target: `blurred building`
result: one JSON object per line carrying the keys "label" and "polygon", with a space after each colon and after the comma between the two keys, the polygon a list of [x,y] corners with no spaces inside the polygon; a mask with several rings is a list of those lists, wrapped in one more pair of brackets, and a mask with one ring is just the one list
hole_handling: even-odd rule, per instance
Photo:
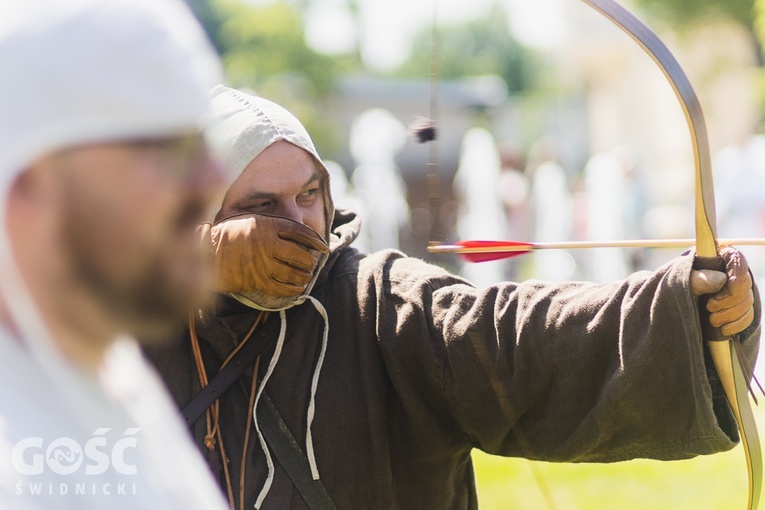
{"label": "blurred building", "polygon": [[[495,76],[483,76],[456,81],[442,81],[438,87],[438,110],[436,115],[438,138],[435,143],[440,181],[441,206],[438,215],[447,239],[454,239],[458,205],[452,191],[452,182],[459,166],[461,141],[469,130],[478,125],[488,128],[498,141],[511,140],[522,146],[541,136],[556,140],[560,157],[569,168],[582,166],[588,155],[588,134],[586,105],[581,98],[559,98],[543,103],[509,96],[503,81]],[[398,80],[355,76],[341,81],[335,94],[319,106],[332,121],[340,139],[349,139],[353,121],[361,112],[370,108],[384,108],[406,125],[410,125],[419,118],[429,118],[430,85],[427,80]],[[430,145],[417,143],[410,137],[396,157],[395,163],[406,183],[411,213],[411,223],[401,235],[400,247],[407,253],[436,260],[425,252],[432,219],[428,201],[427,179]],[[354,168],[355,161],[348,147],[343,146],[329,156],[346,168]],[[445,257],[439,256],[437,260],[443,262]]]}
{"label": "blurred building", "polygon": [[[555,94],[521,97],[509,96],[502,80],[491,75],[438,84],[438,129],[437,154],[442,202],[437,214],[448,240],[454,240],[457,208],[451,187],[460,157],[460,140],[469,129],[476,126],[487,128],[499,143],[509,141],[525,149],[543,137],[554,142],[558,160],[572,183],[580,178],[587,161],[594,154],[623,146],[631,147],[646,190],[646,210],[640,229],[645,235],[657,237],[692,237],[693,157],[689,131],[680,105],[669,83],[652,59],[628,36],[594,10],[579,2],[569,2],[558,46],[547,50],[554,61]],[[720,23],[680,37],[660,31],[649,22],[679,61],[698,93],[707,121],[712,153],[728,145],[744,143],[755,130],[758,116],[750,70],[757,62],[749,36],[733,25]],[[407,126],[418,117],[429,117],[430,85],[427,80],[397,80],[352,75],[342,80],[333,96],[317,106],[337,130],[339,139],[348,139],[351,123],[359,113],[370,108],[384,108]],[[401,248],[408,253],[433,260],[425,251],[433,215],[428,206],[427,169],[430,146],[417,144],[410,138],[394,160],[406,183],[411,215],[410,225],[401,234]],[[328,155],[349,170],[355,163],[346,146]],[[656,259],[646,256],[644,264],[655,267]],[[451,264],[440,255],[439,262]]]}

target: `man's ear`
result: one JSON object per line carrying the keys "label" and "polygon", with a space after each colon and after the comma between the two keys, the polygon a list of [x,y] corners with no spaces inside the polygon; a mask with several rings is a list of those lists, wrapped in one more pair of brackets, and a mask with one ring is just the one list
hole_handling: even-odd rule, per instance
{"label": "man's ear", "polygon": [[55,162],[45,158],[32,163],[20,173],[11,185],[8,197],[7,209],[11,217],[23,223],[32,222],[40,219],[43,215],[56,216],[55,210],[58,206],[60,192],[57,188],[57,184]]}
{"label": "man's ear", "polygon": [[11,186],[10,191],[10,195],[11,199],[17,199],[25,200],[29,199],[35,195],[35,176],[26,168],[15,180]]}
{"label": "man's ear", "polygon": [[11,186],[10,193],[11,199],[21,200],[25,202],[34,202],[39,203],[49,201],[51,189],[54,185],[51,173],[54,169],[54,162],[47,157],[31,163],[20,173]]}
{"label": "man's ear", "polygon": [[31,266],[38,264],[40,252],[48,252],[55,248],[54,242],[55,234],[54,226],[57,221],[53,206],[48,202],[52,197],[46,197],[50,193],[44,189],[49,186],[44,183],[46,179],[36,168],[33,164],[19,174],[10,186],[7,199],[5,225],[1,225],[6,231],[14,253],[18,269],[27,277]]}

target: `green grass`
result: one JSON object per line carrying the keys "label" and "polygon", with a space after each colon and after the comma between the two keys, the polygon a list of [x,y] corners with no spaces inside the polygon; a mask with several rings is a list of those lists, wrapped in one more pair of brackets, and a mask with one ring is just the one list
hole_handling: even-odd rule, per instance
{"label": "green grass", "polygon": [[[748,484],[743,448],[739,445],[729,452],[682,461],[665,462],[640,460],[610,464],[560,464],[528,461],[524,459],[509,459],[491,456],[478,451],[473,453],[481,510],[604,510],[608,509],[629,510],[718,510],[745,510],[748,493]],[[765,405],[753,409],[761,434],[765,435]],[[765,510],[765,503],[759,506]]]}

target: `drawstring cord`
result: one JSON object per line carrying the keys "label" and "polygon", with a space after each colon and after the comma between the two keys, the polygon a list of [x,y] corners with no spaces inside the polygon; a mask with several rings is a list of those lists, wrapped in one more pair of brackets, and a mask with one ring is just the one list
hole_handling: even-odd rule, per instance
{"label": "drawstring cord", "polygon": [[325,324],[320,355],[313,375],[310,398],[307,414],[307,420],[306,443],[307,455],[313,479],[317,481],[320,477],[315,457],[312,435],[312,427],[315,411],[315,400],[320,374],[324,361],[328,343],[329,323],[326,310],[320,302],[311,296],[307,296],[324,320]]}
{"label": "drawstring cord", "polygon": [[257,406],[267,382],[273,372],[282,350],[286,334],[286,315],[283,309],[279,313],[281,323],[280,330],[274,353],[256,395],[253,412],[256,431],[263,451],[265,455],[268,467],[268,475],[266,481],[257,498],[255,504],[255,508],[259,509],[269,491],[273,481],[274,473],[274,465],[264,437],[261,430],[256,417],[257,410]]}
{"label": "drawstring cord", "polygon": [[[329,324],[327,313],[323,305],[313,297],[308,295],[304,297],[311,302],[324,321],[324,326],[321,349],[317,363],[312,379],[309,402],[306,419],[306,452],[313,479],[318,480],[320,476],[316,460],[312,435],[312,426],[315,413],[315,402],[319,379],[326,354],[328,344]],[[255,420],[256,430],[268,464],[269,472],[267,479],[255,503],[255,508],[259,509],[268,493],[273,482],[274,466],[264,438],[257,422],[257,406],[268,379],[273,371],[280,355],[286,334],[286,316],[284,310],[280,310],[281,326],[276,348],[267,372],[262,381],[255,401],[253,413]]]}

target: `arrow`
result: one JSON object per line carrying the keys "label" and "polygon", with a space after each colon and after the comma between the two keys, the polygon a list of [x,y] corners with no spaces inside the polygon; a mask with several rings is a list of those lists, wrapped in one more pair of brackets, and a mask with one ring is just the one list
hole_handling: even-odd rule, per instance
{"label": "arrow", "polygon": [[[644,240],[586,241],[558,242],[540,242],[536,243],[519,241],[466,240],[457,242],[453,244],[444,244],[434,245],[427,248],[427,252],[436,254],[455,253],[467,261],[476,263],[515,257],[539,250],[564,250],[598,248],[658,248],[687,247],[695,245],[696,239],[662,239]],[[765,238],[730,238],[717,240],[720,245],[765,245]]]}

